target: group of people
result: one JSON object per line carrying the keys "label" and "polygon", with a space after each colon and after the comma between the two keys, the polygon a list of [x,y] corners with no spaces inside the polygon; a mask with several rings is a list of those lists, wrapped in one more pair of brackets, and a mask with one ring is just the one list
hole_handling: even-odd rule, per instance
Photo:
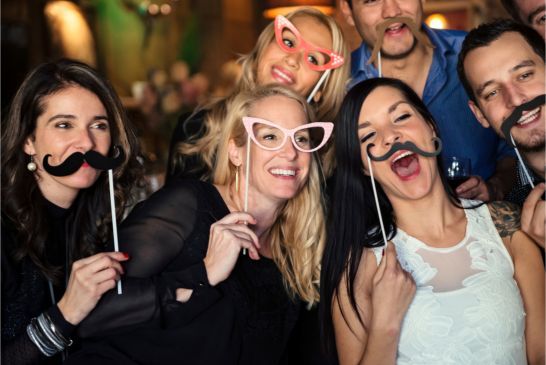
{"label": "group of people", "polygon": [[[133,199],[143,180],[135,134],[113,89],[96,71],[77,61],[63,60],[39,65],[23,82],[2,125],[2,361],[12,364],[49,363],[86,364],[327,364],[543,364],[545,360],[544,269],[544,212],[545,68],[544,39],[529,26],[505,19],[481,25],[469,33],[435,30],[422,24],[422,0],[341,0],[341,11],[362,37],[363,43],[350,57],[340,29],[333,19],[309,7],[278,17],[262,31],[253,51],[241,58],[243,75],[232,94],[199,107],[187,118],[181,118],[172,139],[166,185],[139,204]],[[470,157],[473,175],[454,189],[446,181],[442,155]]]}

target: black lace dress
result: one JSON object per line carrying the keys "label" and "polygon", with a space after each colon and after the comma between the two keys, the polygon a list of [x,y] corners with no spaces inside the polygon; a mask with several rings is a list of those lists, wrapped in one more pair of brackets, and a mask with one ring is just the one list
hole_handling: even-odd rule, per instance
{"label": "black lace dress", "polygon": [[[125,221],[120,232],[120,249],[129,253],[131,258],[126,267],[126,276],[123,280],[124,295],[109,293],[90,316],[80,326],[82,337],[87,337],[82,351],[69,358],[69,363],[78,364],[94,363],[175,364],[285,364],[283,357],[288,340],[299,315],[300,302],[289,297],[283,285],[281,274],[272,260],[265,258],[255,261],[241,255],[228,279],[214,287],[208,285],[203,259],[207,250],[210,226],[230,212],[215,187],[209,183],[191,180],[174,179],[146,201],[139,204]],[[193,288],[193,293],[186,303],[176,302],[173,291],[178,287]],[[140,279],[140,293],[131,286]]]}

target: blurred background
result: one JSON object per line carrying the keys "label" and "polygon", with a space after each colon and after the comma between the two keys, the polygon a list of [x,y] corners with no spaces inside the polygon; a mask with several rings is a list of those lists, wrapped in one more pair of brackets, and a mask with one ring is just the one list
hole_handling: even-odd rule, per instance
{"label": "blurred background", "polygon": [[[179,115],[194,109],[196,105],[213,96],[221,96],[229,92],[239,77],[240,69],[236,61],[239,55],[250,51],[262,29],[277,15],[289,12],[296,6],[315,6],[334,17],[342,27],[352,50],[360,44],[357,32],[345,23],[336,0],[74,0],[1,0],[1,7],[1,89],[2,111],[6,110],[16,90],[28,71],[42,62],[62,57],[77,59],[93,66],[109,79],[119,94],[132,120],[137,125],[147,171],[152,177],[152,189],[160,186],[165,168],[171,132]],[[506,16],[499,0],[428,0],[425,4],[425,20],[431,27],[467,30],[485,21]]]}

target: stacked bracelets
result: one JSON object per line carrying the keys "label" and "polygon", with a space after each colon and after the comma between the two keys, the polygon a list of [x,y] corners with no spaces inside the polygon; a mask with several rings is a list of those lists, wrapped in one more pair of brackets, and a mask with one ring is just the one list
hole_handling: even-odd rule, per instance
{"label": "stacked bracelets", "polygon": [[32,342],[33,342],[44,355],[50,357],[59,352],[72,345],[73,341],[69,338],[64,337],[60,331],[55,326],[48,314],[44,312],[36,318],[33,318],[27,328],[27,333]]}

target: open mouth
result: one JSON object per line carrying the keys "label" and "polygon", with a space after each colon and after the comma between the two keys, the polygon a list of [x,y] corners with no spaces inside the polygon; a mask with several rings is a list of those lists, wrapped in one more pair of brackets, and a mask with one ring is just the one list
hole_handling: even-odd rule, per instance
{"label": "open mouth", "polygon": [[403,180],[406,180],[419,173],[420,167],[418,157],[414,152],[408,151],[404,151],[394,158],[391,163],[391,168],[393,172]]}
{"label": "open mouth", "polygon": [[278,82],[284,84],[293,84],[294,80],[291,74],[278,67],[273,66],[271,73],[274,79]]}
{"label": "open mouth", "polygon": [[393,24],[386,29],[385,32],[386,34],[393,35],[399,34],[407,28],[406,24],[402,23],[395,23],[397,24]]}
{"label": "open mouth", "polygon": [[541,107],[540,107],[528,112],[521,117],[516,124],[519,127],[525,127],[529,124],[534,122],[538,120],[541,111]]}

